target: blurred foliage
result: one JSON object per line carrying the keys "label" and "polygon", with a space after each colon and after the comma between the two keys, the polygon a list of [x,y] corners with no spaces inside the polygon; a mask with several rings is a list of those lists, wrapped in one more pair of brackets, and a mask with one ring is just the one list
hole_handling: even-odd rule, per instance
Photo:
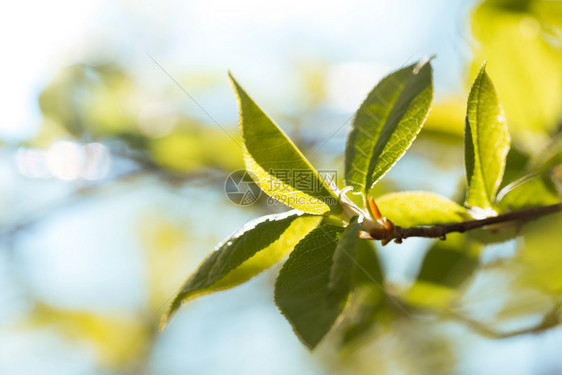
{"label": "blurred foliage", "polygon": [[538,176],[531,176],[515,181],[513,185],[509,186],[506,193],[499,202],[499,207],[504,210],[513,210],[526,208],[543,205],[544,204],[555,204],[560,200],[559,195],[553,182],[550,176],[546,175],[540,175]]}
{"label": "blurred foliage", "polygon": [[185,174],[207,167],[219,168],[225,172],[243,168],[241,150],[237,144],[238,140],[229,138],[213,124],[204,124],[185,115],[183,111],[168,104],[162,104],[142,95],[142,90],[122,67],[105,63],[94,65],[78,64],[63,68],[44,89],[39,98],[40,106],[44,116],[44,123],[40,133],[30,144],[37,147],[44,147],[61,138],[73,138],[80,141],[103,140],[119,141],[133,150],[139,151],[143,162],[155,165],[172,173]]}
{"label": "blurred foliage", "polygon": [[441,137],[446,139],[462,141],[464,133],[464,118],[463,114],[466,108],[466,102],[465,98],[452,96],[445,100],[439,101],[433,104],[425,124],[424,125],[423,134],[431,134],[434,138]]}
{"label": "blurred foliage", "polygon": [[[226,171],[243,169],[243,166],[240,149],[235,145],[231,139],[226,137],[221,131],[213,129],[196,129],[195,130],[176,132],[151,141],[148,146],[150,156],[156,164],[171,171],[179,173],[187,173],[203,166],[218,167]],[[213,147],[208,146],[213,143]]]}
{"label": "blurred foliage", "polygon": [[149,352],[152,333],[148,328],[142,316],[120,316],[116,314],[97,314],[86,311],[71,311],[54,308],[46,305],[38,304],[22,324],[21,329],[31,329],[41,327],[49,327],[64,335],[70,340],[85,345],[92,345],[99,362],[100,369],[130,369],[138,364]]}
{"label": "blurred foliage", "polygon": [[521,264],[523,268],[521,281],[555,297],[559,299],[562,294],[562,274],[560,271],[562,268],[562,253],[560,250],[562,242],[562,234],[560,230],[562,227],[562,215],[558,214],[556,216],[538,221],[529,225],[524,231],[523,244],[520,251],[517,256],[516,261]]}
{"label": "blurred foliage", "polygon": [[135,111],[139,109],[137,104],[139,92],[135,87],[132,81],[121,68],[110,65],[89,65],[79,64],[62,69],[40,95],[39,102],[42,111],[45,117],[60,124],[74,137],[114,135],[135,131]]}
{"label": "blurred foliage", "polygon": [[481,246],[465,235],[454,233],[448,235],[445,241],[436,241],[430,248],[425,255],[415,282],[412,286],[403,293],[401,297],[408,303],[418,308],[437,308],[444,309],[451,305],[459,296],[461,292],[460,288],[473,273],[479,264],[478,258]]}
{"label": "blurred foliage", "polygon": [[141,219],[138,228],[143,246],[146,265],[145,271],[147,275],[148,305],[148,311],[155,326],[160,319],[160,316],[164,310],[163,302],[170,298],[170,291],[175,289],[185,276],[184,271],[187,264],[186,260],[185,245],[192,240],[190,234],[185,232],[184,228],[169,220],[148,216]]}
{"label": "blurred foliage", "polygon": [[499,97],[504,107],[510,129],[516,145],[530,151],[543,146],[548,139],[548,135],[556,129],[561,120],[562,94],[562,46],[561,42],[562,14],[562,2],[543,0],[487,0],[477,7],[472,16],[472,30],[476,43],[470,77],[474,76],[481,61],[489,60],[489,73],[493,78]]}

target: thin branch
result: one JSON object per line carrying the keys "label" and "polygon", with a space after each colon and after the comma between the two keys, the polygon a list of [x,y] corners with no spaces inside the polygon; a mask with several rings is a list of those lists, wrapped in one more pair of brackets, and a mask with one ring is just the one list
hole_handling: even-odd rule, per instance
{"label": "thin branch", "polygon": [[527,334],[539,334],[560,325],[559,315],[560,311],[560,307],[558,304],[549,311],[545,313],[541,321],[536,325],[509,331],[498,330],[491,325],[476,320],[455,309],[447,308],[442,310],[434,308],[430,308],[415,306],[399,300],[410,313],[419,316],[423,314],[442,319],[455,321],[464,325],[481,336],[493,339],[504,339]]}
{"label": "thin branch", "polygon": [[523,328],[511,331],[502,331],[458,313],[451,313],[451,312],[444,314],[445,318],[449,317],[462,323],[482,336],[494,339],[504,339],[527,334],[540,334],[559,325],[559,322],[557,316],[558,310],[555,309],[544,316],[541,322],[537,325],[525,328]]}
{"label": "thin branch", "polygon": [[382,240],[394,240],[399,243],[404,239],[411,237],[438,238],[445,239],[447,234],[453,232],[463,233],[467,231],[488,226],[495,224],[510,222],[519,222],[524,223],[548,215],[562,211],[562,203],[552,205],[537,207],[515,211],[488,218],[477,220],[472,220],[456,223],[446,224],[442,224],[431,226],[423,226],[403,228],[396,225],[394,233],[390,237]]}

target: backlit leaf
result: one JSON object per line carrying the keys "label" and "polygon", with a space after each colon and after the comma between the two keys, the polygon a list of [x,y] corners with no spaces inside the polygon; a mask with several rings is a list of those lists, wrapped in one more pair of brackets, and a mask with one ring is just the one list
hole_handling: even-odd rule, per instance
{"label": "backlit leaf", "polygon": [[[318,173],[282,130],[268,117],[231,76],[230,77],[238,98],[240,110],[240,123],[244,144],[244,159],[246,168],[263,191],[272,197],[289,206],[310,214],[323,214],[330,211],[337,212],[341,211],[336,195],[330,186],[320,177]],[[306,178],[303,183],[297,175]]]}
{"label": "backlit leaf", "polygon": [[320,222],[321,218],[302,214],[296,211],[292,211],[281,214],[274,214],[263,217],[248,223],[220,245],[202,262],[198,268],[185,282],[179,292],[175,297],[167,314],[164,318],[163,323],[179,308],[181,304],[198,296],[233,287],[246,281],[284,258],[305,235]]}
{"label": "backlit leaf", "polygon": [[409,227],[423,225],[443,224],[456,222],[460,222],[468,218],[467,210],[463,207],[448,199],[439,195],[433,193],[412,191],[410,192],[399,192],[386,194],[376,198],[376,202],[383,216],[387,217],[397,225],[404,227]]}
{"label": "backlit leaf", "polygon": [[506,158],[510,144],[510,138],[507,124],[493,85],[486,72],[486,65],[484,62],[472,87],[468,100],[465,127],[465,164],[468,184],[467,205],[487,210],[492,209],[495,196],[502,179],[505,167]]}
{"label": "backlit leaf", "polygon": [[399,70],[385,77],[369,94],[355,115],[352,128],[347,141],[346,150],[345,172],[346,184],[358,190],[368,191],[400,158],[407,150],[421,129],[429,110],[432,98],[432,69],[429,61],[423,60],[418,63]]}

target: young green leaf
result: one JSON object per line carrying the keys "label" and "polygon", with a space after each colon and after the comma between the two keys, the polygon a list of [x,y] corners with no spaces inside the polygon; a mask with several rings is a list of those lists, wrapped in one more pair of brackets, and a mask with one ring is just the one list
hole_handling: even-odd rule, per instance
{"label": "young green leaf", "polygon": [[323,223],[311,232],[298,244],[281,270],[275,286],[275,300],[280,309],[293,327],[297,335],[306,346],[313,349],[327,333],[344,309],[351,287],[354,264],[355,251],[359,241],[359,233],[362,228],[357,216],[350,221],[348,226],[344,229],[338,226]]}
{"label": "young green leaf", "polygon": [[429,60],[422,61],[399,70],[385,77],[369,94],[358,110],[354,118],[352,128],[348,137],[345,156],[345,174],[346,184],[357,190],[368,191],[401,157],[407,150],[421,129],[430,108],[432,97],[432,70]]}
{"label": "young green leaf", "polygon": [[185,302],[201,295],[230,288],[240,284],[270,267],[285,257],[303,237],[319,224],[321,217],[306,215],[296,211],[290,211],[285,213],[265,216],[248,223],[220,245],[204,260],[193,274],[189,276],[175,297],[166,315],[163,320],[163,324]]}
{"label": "young green leaf", "polygon": [[244,144],[244,159],[247,169],[263,191],[272,197],[296,209],[312,214],[323,214],[331,211],[337,213],[341,210],[335,193],[329,184],[320,177],[318,173],[282,130],[274,123],[246,93],[230,74],[231,80],[237,95],[240,111],[240,123]]}
{"label": "young green leaf", "polygon": [[412,191],[410,192],[399,192],[386,194],[375,199],[382,215],[389,218],[395,224],[404,227],[409,227],[423,225],[443,224],[463,221],[470,218],[467,213],[467,209],[446,198],[433,193]]}
{"label": "young green leaf", "polygon": [[493,85],[485,70],[486,64],[484,62],[476,78],[469,94],[465,125],[465,163],[468,185],[466,204],[472,207],[476,207],[486,210],[493,209],[493,202],[504,173],[506,158],[510,144],[510,137],[507,124]]}

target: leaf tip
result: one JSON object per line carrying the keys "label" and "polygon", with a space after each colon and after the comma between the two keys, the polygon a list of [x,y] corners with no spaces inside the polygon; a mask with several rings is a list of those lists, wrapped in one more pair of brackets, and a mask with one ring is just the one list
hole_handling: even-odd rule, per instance
{"label": "leaf tip", "polygon": [[231,84],[236,92],[238,92],[240,88],[240,86],[234,77],[232,72],[229,68],[228,73],[228,77],[230,81]]}
{"label": "leaf tip", "polygon": [[[159,330],[161,331],[167,327],[168,323],[172,317],[176,312],[181,305],[182,303],[182,298],[179,293],[173,298],[173,300],[163,315],[161,316],[159,324]],[[165,303],[164,306],[166,305]]]}
{"label": "leaf tip", "polygon": [[435,57],[435,55],[429,56],[431,57],[426,56],[421,59],[416,63],[412,72],[415,75],[417,75],[423,67],[427,65],[428,63],[431,67],[430,61]]}
{"label": "leaf tip", "polygon": [[160,319],[158,327],[158,331],[162,331],[167,327],[168,319],[168,315],[166,312]]}
{"label": "leaf tip", "polygon": [[487,65],[487,60],[484,60],[480,67],[479,71],[480,75],[481,73],[485,73]]}

